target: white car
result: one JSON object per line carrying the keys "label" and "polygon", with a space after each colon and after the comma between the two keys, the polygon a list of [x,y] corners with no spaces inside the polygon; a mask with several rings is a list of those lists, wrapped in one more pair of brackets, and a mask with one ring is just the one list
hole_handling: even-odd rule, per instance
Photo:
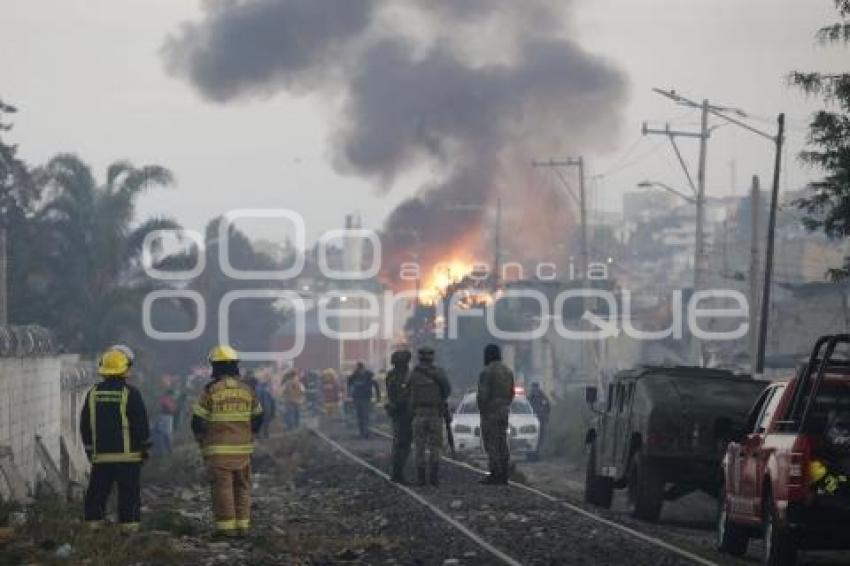
{"label": "white car", "polygon": [[[538,446],[540,428],[538,419],[524,394],[518,393],[515,397],[511,407],[509,418],[509,428],[508,435],[509,445],[512,455],[525,454],[529,459],[533,458]],[[465,453],[478,452],[483,454],[483,448],[481,440],[480,415],[477,404],[475,392],[471,392],[464,395],[453,416],[452,427],[456,449],[458,453]]]}

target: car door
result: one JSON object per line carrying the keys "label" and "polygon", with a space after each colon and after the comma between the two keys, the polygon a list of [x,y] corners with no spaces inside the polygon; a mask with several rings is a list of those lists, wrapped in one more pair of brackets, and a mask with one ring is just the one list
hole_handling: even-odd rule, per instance
{"label": "car door", "polygon": [[761,406],[746,436],[741,443],[739,459],[740,484],[740,496],[741,514],[753,520],[758,520],[760,514],[761,486],[765,463],[767,456],[763,446],[768,426],[773,413],[781,397],[778,387],[774,386],[767,389],[762,399]]}
{"label": "car door", "polygon": [[771,390],[767,388],[755,402],[749,413],[740,437],[728,444],[727,451],[727,474],[725,488],[729,504],[729,510],[732,515],[745,516],[750,515],[749,502],[743,499],[743,474],[744,460],[743,456],[746,451],[744,447],[753,430],[764,407],[765,402]]}

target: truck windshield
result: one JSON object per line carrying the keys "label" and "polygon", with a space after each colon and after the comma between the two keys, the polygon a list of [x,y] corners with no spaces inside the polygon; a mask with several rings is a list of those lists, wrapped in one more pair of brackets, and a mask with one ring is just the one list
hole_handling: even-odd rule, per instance
{"label": "truck windshield", "polygon": [[806,432],[814,434],[824,433],[831,418],[837,414],[845,414],[850,412],[850,382],[843,381],[825,381],[822,385],[812,406],[805,425]]}

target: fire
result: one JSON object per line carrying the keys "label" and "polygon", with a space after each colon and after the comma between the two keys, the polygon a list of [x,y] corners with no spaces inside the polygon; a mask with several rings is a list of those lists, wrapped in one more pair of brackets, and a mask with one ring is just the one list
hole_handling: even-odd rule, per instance
{"label": "fire", "polygon": [[462,280],[463,278],[472,274],[474,270],[474,263],[460,259],[454,259],[450,261],[443,261],[436,264],[423,278],[423,282],[419,292],[419,300],[424,304],[432,304],[437,302],[441,296],[444,296],[449,286]]}

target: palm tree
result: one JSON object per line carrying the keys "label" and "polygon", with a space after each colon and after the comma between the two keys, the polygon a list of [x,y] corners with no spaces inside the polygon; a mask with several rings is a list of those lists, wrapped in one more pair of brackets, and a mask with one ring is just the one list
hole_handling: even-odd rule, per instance
{"label": "palm tree", "polygon": [[137,225],[133,224],[136,199],[150,188],[171,186],[174,176],[165,168],[154,165],[136,167],[124,160],[108,166],[105,184],[99,185],[88,165],[73,154],[59,154],[34,173],[43,197],[34,215],[39,234],[32,254],[33,272],[41,274],[39,288],[29,290],[36,296],[24,297],[23,305],[32,305],[29,319],[55,329],[64,345],[72,351],[90,353],[119,340],[138,329],[142,299],[153,283],[139,276],[141,269],[141,245],[146,234],[153,230],[180,227],[175,221],[167,218],[151,218]]}

